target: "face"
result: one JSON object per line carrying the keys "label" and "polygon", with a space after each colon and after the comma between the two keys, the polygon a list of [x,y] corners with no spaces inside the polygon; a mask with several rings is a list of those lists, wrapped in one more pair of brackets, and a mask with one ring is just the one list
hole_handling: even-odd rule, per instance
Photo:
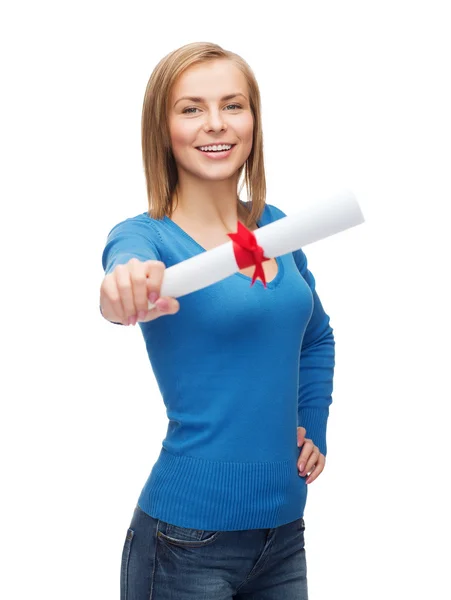
{"label": "face", "polygon": [[[234,176],[239,168],[245,163],[252,149],[253,119],[250,107],[248,87],[244,74],[229,60],[217,60],[206,63],[192,66],[181,75],[174,85],[171,94],[168,120],[173,154],[181,177],[184,172],[203,180],[223,180]],[[222,144],[232,145],[231,150],[216,152],[201,151],[200,147],[211,146]]]}

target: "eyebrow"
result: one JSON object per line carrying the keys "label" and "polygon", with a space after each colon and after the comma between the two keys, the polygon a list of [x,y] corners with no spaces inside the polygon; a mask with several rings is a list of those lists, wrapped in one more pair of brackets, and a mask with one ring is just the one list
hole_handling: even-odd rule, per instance
{"label": "eyebrow", "polygon": [[[179,99],[175,102],[174,106],[175,108],[176,104],[182,100],[188,100],[194,102],[205,102],[205,98],[194,96],[190,97],[186,96]],[[221,98],[221,101],[224,101],[232,99],[238,96],[241,96],[247,100],[246,96],[243,95],[245,94],[239,93],[234,93],[225,96]]]}

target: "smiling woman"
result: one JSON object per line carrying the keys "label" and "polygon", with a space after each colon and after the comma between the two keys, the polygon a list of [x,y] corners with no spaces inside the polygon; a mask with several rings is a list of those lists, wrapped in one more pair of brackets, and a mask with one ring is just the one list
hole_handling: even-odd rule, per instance
{"label": "smiling woman", "polygon": [[[280,596],[308,600],[303,515],[307,497],[307,473],[311,482],[323,471],[326,449],[326,426],[331,399],[335,340],[302,250],[261,262],[267,282],[250,285],[254,266],[180,299],[159,297],[164,269],[230,241],[229,235],[244,225],[252,241],[254,229],[285,217],[285,212],[267,202],[259,88],[250,67],[241,57],[214,44],[196,43],[181,47],[162,59],[152,73],[146,88],[142,117],[142,146],[148,196],[148,211],[119,222],[110,232],[102,258],[105,272],[101,298],[107,319],[135,326],[138,316],[145,346],[166,407],[169,424],[161,452],[141,492],[124,543],[121,567],[121,600],[171,597],[181,600],[206,596],[222,600]],[[239,198],[242,175],[250,198],[246,203]],[[146,314],[149,300],[158,307]]]}
{"label": "smiling woman", "polygon": [[[178,204],[172,216],[174,220],[188,212],[193,213],[196,208],[218,202],[224,204],[226,196],[235,201],[240,167],[245,163],[251,153],[253,142],[253,117],[248,98],[249,94],[247,81],[243,73],[231,60],[217,59],[191,66],[175,81],[170,98],[171,107],[168,117],[171,148],[177,167],[178,181],[176,192]],[[238,98],[242,100],[240,104],[230,104],[230,100]],[[196,184],[196,195],[191,193],[192,186]],[[231,148],[224,150],[223,145]],[[200,187],[196,181],[202,182]]]}
{"label": "smiling woman", "polygon": [[[266,180],[264,172],[260,93],[254,74],[242,57],[215,44],[195,43],[184,46],[164,57],[155,68],[147,85],[142,114],[142,138],[143,160],[147,185],[149,217],[160,220],[165,214],[188,227],[188,212],[200,214],[209,226],[224,227],[230,231],[235,230],[234,213],[238,215],[246,226],[254,226],[263,213],[266,193]],[[244,184],[252,201],[249,211],[244,211],[238,197]],[[205,146],[216,146],[217,154],[202,152]],[[220,144],[232,145],[232,150],[217,150]],[[234,211],[224,209],[227,204]]]}

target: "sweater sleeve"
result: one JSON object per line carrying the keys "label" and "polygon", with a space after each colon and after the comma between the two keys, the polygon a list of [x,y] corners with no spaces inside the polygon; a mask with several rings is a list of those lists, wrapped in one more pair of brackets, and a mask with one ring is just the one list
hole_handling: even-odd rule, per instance
{"label": "sweater sleeve", "polygon": [[[335,342],[329,317],[324,310],[317,292],[314,277],[308,268],[307,259],[303,251],[300,249],[293,252],[293,257],[302,276],[309,286],[312,292],[314,305],[311,317],[307,326],[301,346],[300,357],[298,399],[298,425],[306,428],[306,437],[312,440],[322,454],[327,455],[326,432],[329,413],[329,407],[332,402],[333,380],[335,361]],[[269,205],[272,215],[271,220],[276,220],[287,216],[282,210],[273,205]]]}
{"label": "sweater sleeve", "polygon": [[312,440],[322,454],[327,455],[326,432],[327,422],[329,414],[329,407],[332,402],[333,380],[335,361],[335,341],[329,317],[324,310],[315,288],[315,280],[308,268],[306,256],[302,250],[296,250],[293,254],[298,269],[312,291],[314,304],[312,314],[306,329],[301,347],[300,360],[298,406],[298,425],[306,428],[306,437]]}
{"label": "sweater sleeve", "polygon": [[118,264],[126,264],[130,259],[134,257],[141,261],[154,260],[161,261],[161,257],[157,247],[151,236],[153,230],[143,222],[135,219],[129,218],[115,225],[108,235],[101,259],[105,275],[110,274]]}

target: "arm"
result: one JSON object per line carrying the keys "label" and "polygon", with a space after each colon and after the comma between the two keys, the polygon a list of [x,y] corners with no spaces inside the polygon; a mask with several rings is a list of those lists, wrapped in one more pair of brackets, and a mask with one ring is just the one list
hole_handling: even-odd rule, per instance
{"label": "arm", "polygon": [[[127,219],[114,226],[108,235],[105,247],[102,254],[102,265],[106,276],[109,274],[120,264],[126,264],[130,259],[134,257],[141,261],[154,260],[161,260],[160,254],[151,236],[153,230],[143,222],[133,219]],[[100,311],[103,317],[101,304],[99,306]],[[115,324],[122,325],[121,323],[110,321]]]}
{"label": "arm", "polygon": [[[326,437],[326,431],[329,407],[332,402],[333,380],[335,361],[335,343],[332,329],[329,323],[329,316],[325,313],[318,295],[315,290],[315,280],[312,274],[308,269],[307,259],[302,249],[293,252],[293,256],[300,273],[311,289],[313,297],[313,311],[305,332],[300,353],[298,400],[298,426],[306,428],[306,437],[311,439],[325,457],[327,452]],[[269,205],[272,221],[287,216],[281,209],[273,205]]]}
{"label": "arm", "polygon": [[332,402],[333,380],[335,361],[335,342],[332,328],[329,323],[329,316],[325,313],[315,288],[315,280],[312,274],[308,269],[307,258],[301,249],[292,253],[300,272],[312,291],[314,304],[312,315],[306,329],[302,344],[300,358],[298,408],[298,425],[306,428],[306,437],[313,440],[314,444],[319,447],[320,452],[327,456],[326,431],[329,407]]}

